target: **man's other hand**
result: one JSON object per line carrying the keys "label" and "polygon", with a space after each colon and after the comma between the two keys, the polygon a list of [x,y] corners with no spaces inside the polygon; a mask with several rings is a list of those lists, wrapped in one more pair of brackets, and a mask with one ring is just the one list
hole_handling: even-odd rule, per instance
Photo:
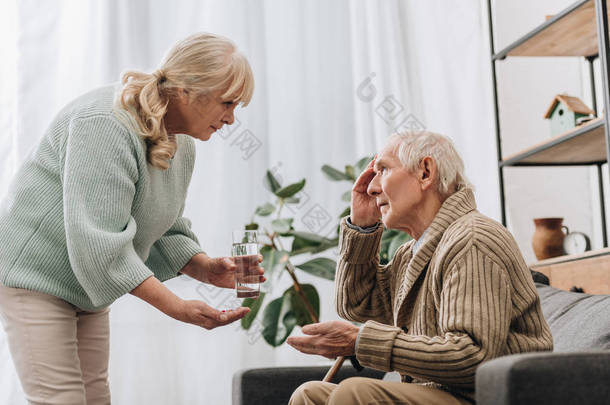
{"label": "man's other hand", "polygon": [[308,336],[289,337],[287,343],[296,349],[307,354],[316,354],[332,359],[341,356],[350,356],[355,354],[355,345],[359,330],[359,327],[344,321],[330,321],[326,322],[307,325],[302,328],[302,332]]}

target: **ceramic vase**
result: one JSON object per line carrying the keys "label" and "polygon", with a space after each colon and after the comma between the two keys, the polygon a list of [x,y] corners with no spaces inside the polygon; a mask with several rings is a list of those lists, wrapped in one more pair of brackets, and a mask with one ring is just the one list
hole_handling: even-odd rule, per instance
{"label": "ceramic vase", "polygon": [[534,218],[535,230],[532,241],[532,246],[535,254],[538,260],[542,260],[563,255],[564,253],[563,243],[565,236],[564,229],[568,229],[564,226],[562,226],[563,218]]}

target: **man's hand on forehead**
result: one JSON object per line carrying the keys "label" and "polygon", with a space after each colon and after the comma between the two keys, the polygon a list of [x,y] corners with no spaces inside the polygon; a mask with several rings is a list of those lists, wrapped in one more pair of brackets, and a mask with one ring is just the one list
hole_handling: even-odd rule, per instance
{"label": "man's hand on forehead", "polygon": [[369,163],[368,168],[372,168],[376,173],[377,169],[377,163],[378,155],[376,154],[373,158],[371,162]]}

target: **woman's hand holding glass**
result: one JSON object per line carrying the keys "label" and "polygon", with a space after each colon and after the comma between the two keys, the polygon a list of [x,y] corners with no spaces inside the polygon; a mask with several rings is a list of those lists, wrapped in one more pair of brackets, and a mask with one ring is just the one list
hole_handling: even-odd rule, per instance
{"label": "woman's hand holding glass", "polygon": [[[217,286],[223,288],[235,288],[235,272],[237,268],[234,257],[227,257],[211,258],[202,253],[194,256],[182,272],[199,281]],[[258,271],[260,283],[265,282],[264,272],[264,268],[258,266],[256,272]],[[258,254],[258,263],[263,262],[263,257]]]}

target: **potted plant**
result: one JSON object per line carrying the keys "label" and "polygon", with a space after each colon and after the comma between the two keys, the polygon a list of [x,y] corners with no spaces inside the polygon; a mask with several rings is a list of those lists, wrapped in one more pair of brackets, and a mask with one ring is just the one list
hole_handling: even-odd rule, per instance
{"label": "potted plant", "polygon": [[[283,187],[271,172],[267,170],[264,182],[272,197],[271,201],[256,208],[252,216],[251,222],[244,227],[249,230],[258,230],[262,246],[260,252],[263,257],[263,266],[269,276],[258,298],[245,298],[242,304],[252,309],[242,320],[241,324],[244,329],[249,329],[261,311],[262,335],[267,343],[274,347],[282,345],[295,327],[318,322],[320,315],[320,297],[314,285],[300,283],[298,279],[298,271],[302,271],[318,277],[333,281],[335,277],[336,261],[325,257],[317,257],[318,254],[338,245],[339,220],[350,213],[349,205],[338,215],[334,235],[330,237],[297,230],[293,226],[294,218],[282,215],[286,205],[300,203],[296,195],[305,187],[306,179]],[[350,182],[350,187],[342,196],[342,200],[349,204],[351,200],[351,186],[356,181],[357,173],[362,172],[372,158],[366,157],[361,159],[354,165],[346,165],[344,172],[328,165],[321,167],[328,180]],[[384,230],[381,243],[380,256],[380,263],[385,264],[390,261],[398,247],[411,238],[406,233],[394,230]],[[278,296],[273,295],[273,280],[278,278],[282,272],[286,272],[292,278],[292,285]]]}

